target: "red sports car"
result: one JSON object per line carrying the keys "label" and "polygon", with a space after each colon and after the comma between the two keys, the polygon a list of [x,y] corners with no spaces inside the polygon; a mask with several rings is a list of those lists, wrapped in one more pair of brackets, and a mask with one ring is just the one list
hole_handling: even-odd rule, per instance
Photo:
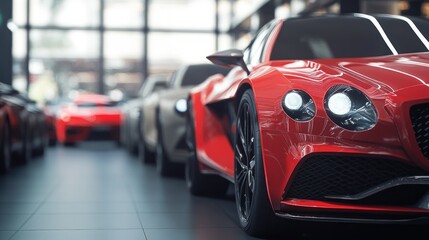
{"label": "red sports car", "polygon": [[107,96],[95,94],[84,93],[79,95],[74,99],[72,104],[64,105],[58,110],[55,127],[57,135],[57,140],[61,143],[68,145],[86,140],[114,140],[119,142],[119,132],[122,114],[120,108]]}
{"label": "red sports car", "polygon": [[244,52],[237,50],[222,51],[208,57],[214,63],[235,68],[225,77],[218,74],[192,90],[188,104],[189,113],[188,144],[195,155],[189,159],[186,169],[187,184],[191,192],[198,195],[223,193],[228,185],[220,176],[234,183],[238,216],[242,227],[248,234],[260,236],[268,234],[279,216],[296,221],[285,221],[292,224],[300,220],[379,223],[409,223],[429,220],[429,52],[429,23],[425,20],[399,16],[355,14],[351,15],[298,18],[272,21],[262,28]]}

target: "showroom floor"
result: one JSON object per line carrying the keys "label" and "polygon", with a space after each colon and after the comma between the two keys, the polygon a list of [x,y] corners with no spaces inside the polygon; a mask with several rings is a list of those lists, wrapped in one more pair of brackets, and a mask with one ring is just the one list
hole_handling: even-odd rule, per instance
{"label": "showroom floor", "polygon": [[[228,196],[224,199],[202,198],[192,197],[187,191],[184,180],[179,177],[163,179],[158,176],[153,165],[145,166],[111,142],[85,143],[72,147],[57,146],[49,149],[44,158],[36,159],[26,166],[18,166],[5,176],[0,176],[0,240],[48,240],[52,239],[107,240],[115,239],[134,240],[157,240],[172,239],[176,240],[201,239],[208,240],[213,239],[230,240],[251,239],[238,227],[235,215],[235,206],[232,197]],[[321,238],[310,230],[298,238],[303,239]],[[326,231],[328,236],[338,236],[335,227]],[[347,240],[353,234],[347,232]]]}

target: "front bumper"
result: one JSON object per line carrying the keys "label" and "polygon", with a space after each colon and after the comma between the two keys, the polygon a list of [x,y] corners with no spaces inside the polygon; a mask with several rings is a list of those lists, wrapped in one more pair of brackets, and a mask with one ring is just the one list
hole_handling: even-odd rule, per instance
{"label": "front bumper", "polygon": [[105,140],[112,140],[119,141],[120,137],[120,127],[116,125],[102,125],[98,126],[65,126],[65,142],[78,142],[88,140],[100,141]]}
{"label": "front bumper", "polygon": [[[267,187],[273,210],[280,216],[292,219],[327,221],[354,222],[394,222],[398,223],[426,221],[429,216],[429,171],[415,163],[408,156],[401,147],[361,142],[353,142],[342,139],[296,134],[265,130],[262,135],[264,147],[262,147]],[[424,181],[413,181],[420,178]]]}

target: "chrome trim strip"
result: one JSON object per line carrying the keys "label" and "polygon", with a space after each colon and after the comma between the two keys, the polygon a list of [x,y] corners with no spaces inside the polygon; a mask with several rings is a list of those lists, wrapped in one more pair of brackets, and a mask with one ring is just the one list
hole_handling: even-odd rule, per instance
{"label": "chrome trim strip", "polygon": [[357,194],[351,195],[329,196],[325,196],[325,198],[331,199],[355,201],[364,199],[387,189],[403,185],[425,185],[429,186],[429,176],[412,176],[408,177],[402,177],[391,180],[378,185],[363,192]]}
{"label": "chrome trim strip", "polygon": [[276,216],[292,220],[304,221],[327,222],[331,222],[354,223],[373,223],[382,224],[387,223],[406,224],[425,223],[429,223],[429,217],[418,217],[414,218],[396,219],[381,219],[359,218],[334,217],[318,216],[305,216],[295,215],[287,213],[276,213]]}

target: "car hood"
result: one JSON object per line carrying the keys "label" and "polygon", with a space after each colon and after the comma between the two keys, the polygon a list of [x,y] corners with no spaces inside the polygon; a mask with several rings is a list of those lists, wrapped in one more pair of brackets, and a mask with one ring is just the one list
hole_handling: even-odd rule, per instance
{"label": "car hood", "polygon": [[[336,59],[325,59],[310,61],[305,61],[295,62],[284,65],[281,70],[285,75],[290,75],[291,68],[295,68],[295,72],[305,78],[310,78],[314,81],[331,81],[338,78],[347,79],[356,85],[360,85],[364,88],[373,87],[385,93],[393,93],[408,88],[418,86],[429,87],[429,53],[417,53],[413,54],[405,54],[380,57],[362,58]],[[302,65],[299,69],[295,66]]]}

